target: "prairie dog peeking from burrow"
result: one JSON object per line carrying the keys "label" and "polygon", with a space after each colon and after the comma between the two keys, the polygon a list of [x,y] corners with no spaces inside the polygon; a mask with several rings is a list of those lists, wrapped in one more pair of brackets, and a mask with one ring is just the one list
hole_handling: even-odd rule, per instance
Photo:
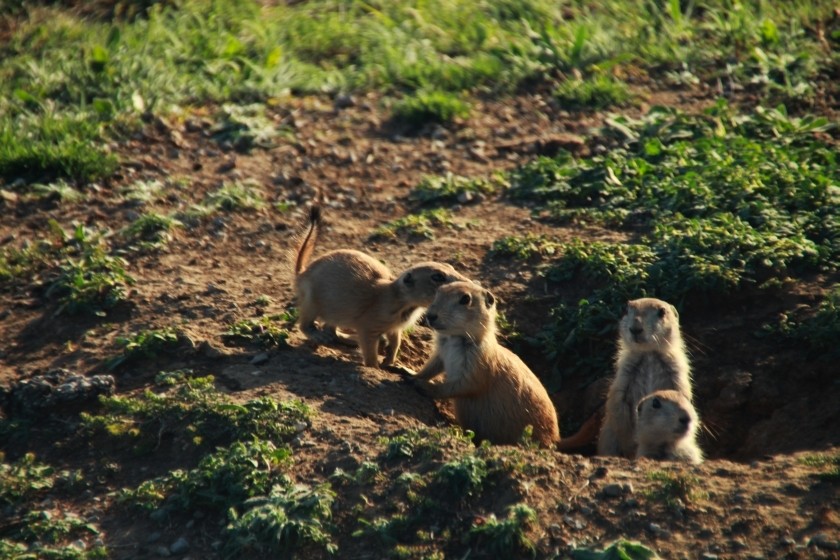
{"label": "prairie dog peeking from burrow", "polygon": [[[386,337],[389,346],[382,366],[393,366],[400,346],[402,331],[415,322],[425,308],[433,301],[437,288],[449,282],[467,279],[448,264],[429,261],[412,266],[396,277],[386,266],[367,254],[354,250],[337,250],[329,252],[310,262],[321,225],[321,208],[316,205],[310,211],[310,225],[296,255],[294,284],[299,312],[299,324],[302,331],[311,340],[322,343],[335,340],[335,328],[347,329],[355,332],[366,366],[376,366],[381,335]],[[324,325],[323,331],[314,324],[319,319]]]}
{"label": "prairie dog peeking from burrow", "polygon": [[619,324],[619,347],[616,359],[616,374],[608,392],[604,420],[599,436],[598,454],[620,456],[631,458],[635,457],[634,422],[635,407],[643,397],[657,390],[677,390],[690,402],[692,397],[689,363],[680,330],[678,313],[672,305],[656,298],[642,298],[628,302],[626,312]]}
{"label": "prairie dog peeking from burrow", "polygon": [[[471,282],[454,282],[441,287],[426,314],[428,325],[436,331],[436,344],[433,354],[415,378],[421,390],[436,399],[453,399],[456,419],[460,426],[475,432],[477,441],[486,440],[499,444],[513,444],[519,442],[526,426],[531,426],[533,439],[548,447],[560,439],[556,411],[542,383],[520,358],[496,341],[496,300],[492,293]],[[445,371],[444,382],[436,383],[429,381]]]}
{"label": "prairie dog peeking from burrow", "polygon": [[690,401],[681,393],[671,390],[660,390],[652,393],[641,399],[636,408],[635,422],[636,458],[648,457],[653,459],[681,461],[698,464],[703,460],[702,452],[696,442],[696,435],[699,428],[698,416]]}

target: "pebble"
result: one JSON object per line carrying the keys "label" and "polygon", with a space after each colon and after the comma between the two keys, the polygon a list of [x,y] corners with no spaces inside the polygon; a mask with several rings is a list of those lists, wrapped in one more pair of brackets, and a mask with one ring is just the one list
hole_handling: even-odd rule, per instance
{"label": "pebble", "polygon": [[700,557],[700,560],[718,560],[719,556],[715,554],[706,552],[707,553],[702,553]]}
{"label": "pebble", "polygon": [[158,541],[162,536],[162,533],[158,531],[152,531],[154,532],[150,533],[146,539],[146,542],[151,543]]}
{"label": "pebble", "polygon": [[256,365],[260,365],[265,363],[269,361],[269,355],[265,351],[254,356],[250,361],[251,364]]}
{"label": "pebble", "polygon": [[190,546],[188,542],[184,537],[180,537],[180,538],[170,545],[169,550],[172,554],[182,554],[189,550]]}
{"label": "pebble", "polygon": [[164,557],[170,557],[171,555],[169,548],[168,548],[164,546],[160,546],[155,549],[155,554],[156,552],[157,556]]}

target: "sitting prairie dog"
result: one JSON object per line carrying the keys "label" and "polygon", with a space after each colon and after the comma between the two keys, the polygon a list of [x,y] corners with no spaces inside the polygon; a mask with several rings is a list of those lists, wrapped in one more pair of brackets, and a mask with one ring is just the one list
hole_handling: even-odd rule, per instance
{"label": "sitting prairie dog", "polygon": [[[438,287],[449,282],[466,279],[450,265],[436,262],[424,262],[409,268],[396,278],[388,268],[367,254],[353,250],[338,250],[329,252],[309,263],[320,227],[320,208],[316,205],[311,208],[309,229],[297,252],[295,263],[295,286],[301,331],[310,339],[321,343],[335,340],[335,327],[354,331],[363,355],[364,366],[377,366],[380,337],[384,334],[388,343],[388,350],[382,366],[390,366],[394,364],[401,342],[402,331],[415,322],[422,312],[433,300]],[[315,320],[320,320],[326,325],[323,330],[317,329]]]}
{"label": "sitting prairie dog", "polygon": [[[514,353],[498,344],[496,337],[496,300],[490,292],[471,282],[455,282],[441,287],[426,314],[428,323],[436,332],[436,345],[432,356],[416,376],[420,388],[435,399],[454,399],[455,415],[459,425],[476,433],[476,441],[487,440],[497,444],[516,444],[527,426],[532,426],[532,437],[544,446],[550,446],[560,439],[556,411],[545,389],[537,377]],[[444,372],[445,380],[439,384],[428,381]]]}
{"label": "sitting prairie dog", "polygon": [[703,461],[702,452],[696,442],[696,436],[699,426],[697,414],[690,401],[681,393],[671,390],[660,390],[647,395],[637,404],[635,422],[636,459],[644,457],[653,459],[681,461],[698,464]]}
{"label": "sitting prairie dog", "polygon": [[677,390],[690,402],[692,397],[689,363],[680,331],[677,310],[671,305],[656,298],[643,298],[628,302],[626,313],[619,323],[619,348],[616,360],[616,374],[608,392],[604,421],[599,435],[598,454],[635,458],[634,423],[634,413],[636,406],[643,397],[657,390]]}

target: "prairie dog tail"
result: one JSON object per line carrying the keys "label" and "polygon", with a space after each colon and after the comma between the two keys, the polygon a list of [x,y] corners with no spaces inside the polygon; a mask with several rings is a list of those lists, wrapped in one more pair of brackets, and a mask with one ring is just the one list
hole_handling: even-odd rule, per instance
{"label": "prairie dog tail", "polygon": [[305,269],[311,258],[321,225],[321,207],[317,204],[313,204],[310,209],[309,218],[309,228],[303,240],[298,249],[295,264],[295,274],[298,275]]}
{"label": "prairie dog tail", "polygon": [[555,446],[556,450],[565,452],[581,448],[593,443],[597,439],[604,416],[604,408],[602,404],[574,435],[562,438]]}

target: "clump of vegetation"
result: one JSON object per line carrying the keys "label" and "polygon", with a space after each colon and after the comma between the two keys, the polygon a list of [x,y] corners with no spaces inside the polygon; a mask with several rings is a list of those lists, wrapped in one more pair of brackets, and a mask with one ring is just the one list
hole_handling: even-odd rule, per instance
{"label": "clump of vegetation", "polygon": [[611,544],[605,549],[601,551],[596,551],[586,548],[576,548],[571,551],[571,555],[574,560],[652,560],[659,558],[657,554],[647,546],[637,542],[628,541],[621,539]]}
{"label": "clump of vegetation", "polygon": [[259,185],[251,181],[227,183],[220,188],[208,194],[204,202],[205,205],[210,208],[215,208],[227,211],[254,210],[262,208],[265,204],[263,192]]}
{"label": "clump of vegetation", "polygon": [[589,110],[593,111],[626,104],[631,98],[628,87],[625,83],[609,76],[600,74],[591,77],[576,79],[568,79],[560,83],[554,92],[554,96],[562,109],[569,109]]}
{"label": "clump of vegetation", "polygon": [[155,213],[145,213],[136,219],[121,232],[126,239],[144,249],[155,248],[164,244],[171,240],[173,230],[183,225],[174,218]]}
{"label": "clump of vegetation", "polygon": [[4,454],[0,451],[0,503],[4,506],[13,506],[35,494],[53,487],[55,480],[55,471],[51,466],[37,462],[34,454],[28,453],[16,461],[12,462],[6,462]]}
{"label": "clump of vegetation", "polygon": [[160,329],[144,330],[126,337],[118,337],[116,342],[124,348],[122,354],[113,358],[108,361],[108,368],[113,369],[125,363],[141,359],[148,359],[155,358],[159,353],[173,349],[179,344],[179,338],[177,330],[171,326]]}
{"label": "clump of vegetation", "polygon": [[834,287],[820,304],[815,313],[809,317],[797,321],[795,312],[786,312],[780,318],[778,323],[763,326],[766,332],[779,333],[790,340],[796,342],[797,346],[804,346],[808,348],[811,354],[825,360],[840,358],[840,348],[837,344],[837,340],[840,340],[840,288]]}
{"label": "clump of vegetation", "polygon": [[[96,526],[69,512],[56,513],[46,510],[26,512],[19,524],[13,523],[11,531],[5,531],[5,538],[0,539],[0,555],[5,558],[57,558],[69,560],[83,560],[104,559],[109,557],[107,549],[100,545],[88,547],[84,543],[84,538],[101,534]],[[75,542],[66,544],[70,539]]]}
{"label": "clump of vegetation", "polygon": [[457,118],[466,119],[470,113],[470,105],[454,94],[441,91],[420,91],[415,94],[406,96],[393,107],[393,118],[398,121],[404,122],[414,127],[420,127],[428,123],[436,123],[447,124],[452,122]]}
{"label": "clump of vegetation", "polygon": [[442,176],[425,176],[421,181],[409,194],[409,199],[424,204],[439,204],[444,203],[467,202],[479,196],[493,195],[499,191],[501,186],[501,180],[497,178],[485,179],[473,179],[449,173]]}
{"label": "clump of vegetation", "polygon": [[824,453],[807,455],[801,459],[801,462],[806,465],[824,470],[816,475],[820,480],[835,483],[840,483],[840,453],[836,452],[831,454]]}
{"label": "clump of vegetation", "polygon": [[277,138],[282,135],[288,135],[275,125],[273,121],[266,116],[265,104],[252,104],[244,106],[224,104],[216,117],[217,121],[210,129],[211,136],[223,146],[230,146],[240,152],[247,153],[256,148],[268,149],[275,146]]}
{"label": "clump of vegetation", "polygon": [[244,319],[230,325],[228,329],[222,335],[224,339],[232,343],[257,344],[264,347],[284,347],[289,335],[288,331],[278,326],[275,321],[287,320],[287,316],[283,314],[267,315],[254,319]]}
{"label": "clump of vegetation", "polygon": [[310,410],[304,403],[295,401],[279,403],[269,398],[260,398],[237,405],[221,395],[214,387],[214,377],[193,377],[190,371],[162,372],[158,377],[158,385],[165,390],[159,393],[147,390],[138,396],[117,396],[101,398],[103,410],[99,414],[82,413],[82,425],[89,433],[115,439],[114,443],[128,444],[138,454],[149,453],[160,446],[164,435],[172,435],[184,439],[183,443],[195,446],[208,446],[234,440],[245,440],[254,437],[284,442],[307,426]]}
{"label": "clump of vegetation", "polygon": [[135,282],[125,269],[127,263],[124,259],[109,255],[100,237],[92,234],[83,225],[77,225],[72,236],[68,236],[58,227],[67,256],[65,261],[58,271],[57,277],[50,284],[46,292],[46,297],[57,297],[60,305],[56,313],[92,313],[103,317],[106,310],[110,309],[127,298],[125,287]]}
{"label": "clump of vegetation", "polygon": [[495,240],[492,245],[490,251],[490,256],[501,257],[511,257],[520,260],[529,260],[540,257],[549,257],[555,254],[560,244],[550,237],[543,234],[537,235],[530,232],[523,236],[508,236]]}
{"label": "clump of vegetation", "polygon": [[456,221],[451,211],[441,208],[419,211],[417,212],[388,222],[376,228],[373,233],[373,237],[394,238],[400,235],[416,238],[434,239],[435,229],[444,227],[449,228],[464,227]]}
{"label": "clump of vegetation", "polygon": [[517,504],[508,508],[508,515],[506,519],[500,521],[493,515],[476,521],[467,533],[469,541],[493,554],[497,554],[503,557],[511,557],[517,554],[526,554],[533,556],[537,553],[534,544],[527,536],[527,531],[537,520],[536,511],[524,504]]}
{"label": "clump of vegetation", "polygon": [[648,474],[649,479],[657,483],[657,487],[646,492],[647,497],[651,499],[664,502],[669,507],[677,507],[680,503],[685,504],[694,503],[707,496],[700,486],[700,480],[695,476],[683,473],[674,473],[663,471],[653,471]]}

